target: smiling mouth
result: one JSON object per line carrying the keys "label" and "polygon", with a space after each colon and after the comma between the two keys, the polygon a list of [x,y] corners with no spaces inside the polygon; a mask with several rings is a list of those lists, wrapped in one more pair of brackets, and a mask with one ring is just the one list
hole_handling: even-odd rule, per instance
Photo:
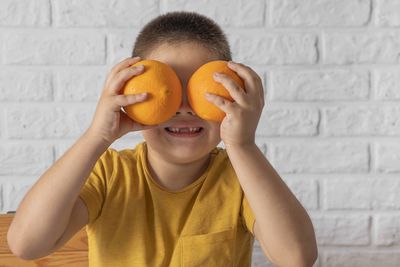
{"label": "smiling mouth", "polygon": [[165,129],[167,133],[168,133],[173,136],[184,137],[193,137],[199,135],[203,130],[203,128],[201,127],[185,127],[181,128],[173,127],[166,127]]}

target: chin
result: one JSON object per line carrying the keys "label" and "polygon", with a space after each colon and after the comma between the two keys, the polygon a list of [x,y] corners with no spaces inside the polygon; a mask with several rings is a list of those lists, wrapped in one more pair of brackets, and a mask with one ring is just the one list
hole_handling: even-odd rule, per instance
{"label": "chin", "polygon": [[152,140],[147,140],[145,139],[149,149],[150,149],[157,154],[163,158],[171,162],[179,164],[184,164],[194,162],[203,159],[204,157],[208,157],[209,153],[215,148],[218,143],[214,145],[210,143],[211,144],[205,144],[200,147],[198,146],[192,146],[189,144],[184,144],[186,143],[172,145],[170,146],[166,144],[155,142]]}
{"label": "chin", "polygon": [[193,162],[201,159],[207,156],[211,152],[214,147],[210,147],[208,148],[204,146],[201,149],[193,147],[186,145],[182,144],[184,145],[180,146],[179,145],[175,148],[170,149],[166,150],[165,148],[159,146],[155,146],[159,148],[156,151],[165,158],[172,162],[179,163],[181,164]]}

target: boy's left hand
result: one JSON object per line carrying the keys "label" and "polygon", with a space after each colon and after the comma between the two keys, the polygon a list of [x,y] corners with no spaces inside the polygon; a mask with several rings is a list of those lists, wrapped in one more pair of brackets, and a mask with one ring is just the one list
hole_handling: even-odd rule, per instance
{"label": "boy's left hand", "polygon": [[230,61],[227,66],[238,74],[240,78],[244,81],[245,88],[241,88],[231,77],[225,74],[214,75],[214,80],[222,84],[227,89],[234,101],[230,101],[223,97],[213,94],[206,94],[206,99],[218,107],[227,114],[226,115],[221,124],[221,137],[226,147],[233,146],[241,146],[255,143],[255,133],[261,114],[264,104],[264,92],[261,79],[256,72],[251,69],[250,67]]}

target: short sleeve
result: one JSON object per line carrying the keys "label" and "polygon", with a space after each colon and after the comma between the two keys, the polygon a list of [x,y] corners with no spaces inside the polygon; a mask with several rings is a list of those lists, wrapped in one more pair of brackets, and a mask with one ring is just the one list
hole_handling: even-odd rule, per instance
{"label": "short sleeve", "polygon": [[81,189],[79,196],[85,203],[87,207],[89,215],[89,224],[93,223],[101,214],[102,207],[103,207],[107,192],[108,184],[112,174],[112,149],[107,149],[98,160],[95,165],[88,177],[85,183]]}
{"label": "short sleeve", "polygon": [[254,213],[253,212],[249,204],[245,195],[243,194],[242,202],[241,207],[241,212],[244,223],[244,224],[249,232],[250,232],[254,235],[253,229],[255,221]]}

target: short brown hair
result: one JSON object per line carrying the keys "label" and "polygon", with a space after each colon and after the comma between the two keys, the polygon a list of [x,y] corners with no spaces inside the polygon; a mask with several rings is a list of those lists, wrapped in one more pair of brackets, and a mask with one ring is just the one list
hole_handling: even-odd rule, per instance
{"label": "short brown hair", "polygon": [[175,44],[183,42],[194,42],[204,46],[217,56],[220,60],[231,60],[231,51],[226,36],[219,26],[212,20],[205,16],[194,12],[177,11],[158,16],[145,25],[137,37],[132,52],[132,57],[139,56],[143,58],[153,49],[159,45],[166,43],[169,44]]}

